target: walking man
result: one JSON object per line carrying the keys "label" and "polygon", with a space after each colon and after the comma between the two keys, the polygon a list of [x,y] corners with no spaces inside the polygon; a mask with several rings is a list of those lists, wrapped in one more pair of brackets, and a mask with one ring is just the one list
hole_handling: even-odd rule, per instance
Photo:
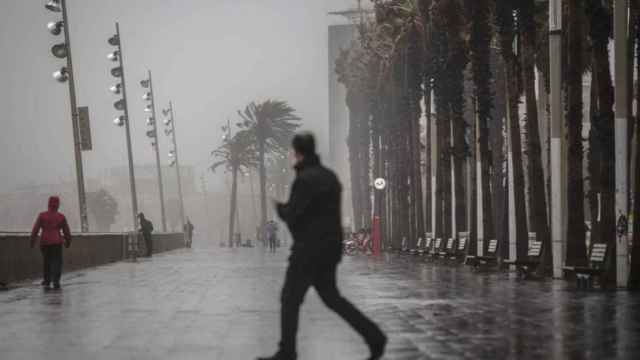
{"label": "walking man", "polygon": [[65,216],[58,211],[60,204],[60,199],[56,196],[50,196],[48,203],[48,210],[39,214],[32,229],[31,238],[31,247],[34,248],[40,236],[40,248],[43,258],[43,278],[42,285],[46,291],[49,289],[53,281],[53,288],[57,290],[60,289],[60,281],[62,269],[62,245],[69,249],[72,240],[70,230]]}
{"label": "walking man", "polygon": [[186,238],[186,247],[191,249],[192,243],[194,228],[193,224],[191,223],[189,218],[187,218],[187,221],[184,226],[184,231]]}
{"label": "walking man", "polygon": [[296,344],[300,306],[309,287],[313,286],[326,306],[338,314],[366,340],[371,352],[370,360],[379,360],[382,356],[388,339],[377,325],[370,320],[340,294],[336,284],[336,271],[342,253],[341,198],[341,185],[333,172],[321,165],[319,158],[315,151],[315,141],[313,135],[309,133],[295,135],[292,144],[297,162],[295,166],[296,176],[288,203],[276,205],[278,214],[287,224],[293,236],[293,243],[284,285],[281,296],[281,338],[278,351],[274,356],[258,360],[293,360],[297,359]]}
{"label": "walking man", "polygon": [[266,225],[266,234],[268,241],[270,252],[275,253],[276,251],[277,233],[278,229],[277,224],[273,221],[269,221]]}
{"label": "walking man", "polygon": [[146,257],[151,257],[153,253],[152,233],[154,229],[152,222],[145,218],[145,215],[141,212],[138,216],[140,224],[140,231],[143,237],[145,243],[146,251]]}

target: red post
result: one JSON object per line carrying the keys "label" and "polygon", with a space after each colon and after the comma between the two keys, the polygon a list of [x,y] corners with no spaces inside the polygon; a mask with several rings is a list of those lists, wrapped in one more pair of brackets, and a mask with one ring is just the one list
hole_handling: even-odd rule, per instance
{"label": "red post", "polygon": [[372,251],[374,256],[380,256],[381,254],[381,240],[380,221],[380,217],[376,215],[373,219],[372,240],[372,247],[373,247]]}

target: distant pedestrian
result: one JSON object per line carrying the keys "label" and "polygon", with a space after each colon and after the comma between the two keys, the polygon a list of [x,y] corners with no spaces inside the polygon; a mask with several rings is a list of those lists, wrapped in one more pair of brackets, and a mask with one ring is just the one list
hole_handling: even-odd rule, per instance
{"label": "distant pedestrian", "polygon": [[140,224],[140,230],[139,230],[143,237],[145,243],[146,251],[146,257],[151,257],[153,253],[153,249],[152,234],[153,230],[154,230],[152,222],[145,218],[144,214],[141,212],[138,216]]}
{"label": "distant pedestrian", "polygon": [[269,221],[266,225],[266,231],[265,231],[268,244],[270,252],[276,252],[277,238],[278,226],[276,222],[274,221]]}
{"label": "distant pedestrian", "polygon": [[70,230],[65,216],[58,211],[60,206],[60,199],[56,196],[50,196],[48,203],[48,210],[39,214],[34,224],[31,235],[31,247],[34,248],[40,237],[39,243],[41,252],[43,257],[43,278],[42,285],[45,289],[49,289],[53,281],[53,289],[60,289],[60,281],[62,269],[63,257],[63,243],[66,248],[70,247],[72,239]]}
{"label": "distant pedestrian", "polygon": [[186,237],[186,247],[191,249],[192,243],[194,228],[193,224],[191,223],[189,218],[187,218],[187,221],[184,226],[184,233]]}
{"label": "distant pedestrian", "polygon": [[387,339],[379,327],[364,315],[353,305],[341,295],[336,285],[336,270],[342,254],[341,199],[342,188],[334,172],[322,166],[315,150],[315,141],[312,134],[301,134],[295,136],[292,143],[297,162],[295,166],[296,174],[288,203],[284,204],[277,204],[277,213],[287,224],[294,239],[281,297],[281,338],[278,351],[274,356],[258,360],[293,360],[297,359],[296,348],[296,337],[299,319],[299,310],[308,289],[313,286],[326,306],[338,314],[364,338],[371,351],[370,360],[379,360],[383,355]]}

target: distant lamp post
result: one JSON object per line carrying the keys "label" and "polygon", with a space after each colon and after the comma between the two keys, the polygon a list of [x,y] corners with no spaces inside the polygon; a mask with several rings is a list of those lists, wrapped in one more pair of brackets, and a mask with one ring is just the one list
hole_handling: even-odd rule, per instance
{"label": "distant lamp post", "polygon": [[62,19],[47,23],[47,30],[54,36],[64,35],[64,42],[53,45],[51,49],[52,55],[59,59],[66,59],[66,64],[52,74],[53,78],[60,83],[68,82],[71,112],[72,127],[73,133],[74,155],[76,171],[76,178],[81,230],[84,233],[89,231],[83,169],[82,156],[82,143],[80,136],[79,112],[77,107],[75,86],[69,29],[69,22],[66,7],[66,0],[50,0],[45,5],[46,9],[55,13],[61,13]]}
{"label": "distant lamp post", "polygon": [[169,152],[169,166],[174,167],[175,165],[176,170],[180,208],[180,217],[183,228],[184,226],[185,217],[184,210],[184,203],[182,191],[180,168],[176,135],[175,120],[175,116],[172,102],[169,102],[169,109],[163,109],[162,113],[165,118],[164,122],[165,126],[165,135],[170,138],[173,148]]}
{"label": "distant lamp post", "polygon": [[50,0],[45,6],[45,8],[51,11],[55,12],[59,12],[63,11],[63,7],[64,5],[60,3],[64,0]]}
{"label": "distant lamp post", "polygon": [[144,112],[152,114],[147,119],[146,124],[149,128],[147,135],[151,140],[151,144],[155,154],[159,192],[161,213],[162,228],[164,233],[167,231],[166,218],[166,213],[164,199],[164,191],[163,184],[162,169],[159,152],[158,135],[158,130],[156,122],[156,113],[152,77],[151,71],[148,71],[148,78],[140,82],[141,87],[144,89],[148,89],[143,96],[142,99],[149,102],[144,108]]}
{"label": "distant lamp post", "polygon": [[108,39],[107,43],[117,49],[107,55],[107,59],[113,62],[118,62],[118,66],[110,70],[110,74],[121,81],[108,89],[115,95],[121,95],[123,96],[114,103],[114,108],[119,111],[123,111],[123,115],[118,116],[114,121],[115,126],[125,127],[127,149],[130,187],[132,207],[132,224],[134,232],[137,228],[137,222],[138,208],[134,168],[131,139],[130,120],[127,101],[126,90],[126,85],[120,33],[119,24],[115,23],[117,33]]}

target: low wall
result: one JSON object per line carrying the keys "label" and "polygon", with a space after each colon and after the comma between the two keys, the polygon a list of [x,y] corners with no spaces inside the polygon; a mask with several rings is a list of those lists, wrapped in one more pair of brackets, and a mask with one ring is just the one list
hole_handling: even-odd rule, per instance
{"label": "low wall", "polygon": [[[125,249],[126,235],[118,233],[111,233],[107,234],[78,234],[73,236],[73,244],[69,249],[65,249],[63,257],[64,261],[63,270],[69,271],[107,264],[123,260],[126,255]],[[42,272],[42,259],[38,248],[30,249],[30,239],[28,234],[0,234],[0,283],[9,283],[40,276]],[[182,233],[159,233],[153,235],[154,253],[166,252],[184,247],[184,238]]]}

